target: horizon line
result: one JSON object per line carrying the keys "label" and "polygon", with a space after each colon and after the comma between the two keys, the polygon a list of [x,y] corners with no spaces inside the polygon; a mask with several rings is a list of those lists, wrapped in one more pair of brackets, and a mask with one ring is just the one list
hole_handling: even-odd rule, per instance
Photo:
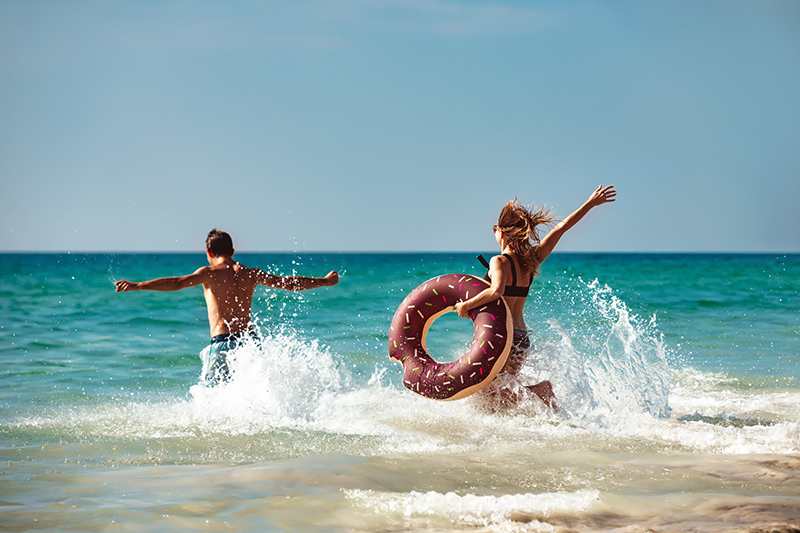
{"label": "horizon line", "polygon": [[[375,255],[430,254],[467,254],[488,253],[487,250],[435,251],[415,250],[402,251],[394,250],[383,251],[379,250],[342,250],[338,251],[328,250],[311,250],[307,251],[293,250],[264,250],[260,251],[252,250],[237,250],[234,255],[251,254],[335,254],[344,255],[348,254]],[[552,254],[589,254],[650,255],[800,255],[800,251],[659,251],[589,251],[571,250],[569,251],[553,251]],[[113,251],[89,250],[0,250],[0,254],[5,255],[19,254],[40,255],[50,254],[55,255],[97,255],[180,254],[205,254],[200,250],[178,250],[174,251],[162,250]]]}

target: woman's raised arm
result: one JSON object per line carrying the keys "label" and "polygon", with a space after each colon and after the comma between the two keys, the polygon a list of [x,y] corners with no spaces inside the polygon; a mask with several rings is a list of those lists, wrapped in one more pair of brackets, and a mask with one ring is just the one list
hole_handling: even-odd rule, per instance
{"label": "woman's raised arm", "polygon": [[542,239],[537,247],[536,257],[537,263],[541,264],[551,253],[563,235],[579,221],[593,208],[602,204],[615,201],[616,191],[613,186],[600,186],[580,208],[571,214],[558,224]]}

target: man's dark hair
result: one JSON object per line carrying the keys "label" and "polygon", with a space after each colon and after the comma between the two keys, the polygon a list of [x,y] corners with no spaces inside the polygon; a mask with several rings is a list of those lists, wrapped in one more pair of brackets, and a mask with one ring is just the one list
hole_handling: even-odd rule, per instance
{"label": "man's dark hair", "polygon": [[210,231],[206,240],[206,248],[215,256],[222,256],[231,257],[234,252],[233,244],[230,235],[223,231],[220,231],[215,228]]}

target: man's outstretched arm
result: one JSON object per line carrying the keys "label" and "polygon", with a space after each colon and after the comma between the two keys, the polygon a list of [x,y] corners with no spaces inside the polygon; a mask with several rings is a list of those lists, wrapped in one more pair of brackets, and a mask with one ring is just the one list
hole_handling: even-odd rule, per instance
{"label": "man's outstretched arm", "polygon": [[132,282],[124,280],[120,280],[115,283],[116,288],[116,292],[125,292],[142,290],[165,291],[177,291],[186,288],[203,284],[208,278],[210,270],[206,267],[202,267],[192,274],[184,276],[160,278],[152,280],[140,282]]}
{"label": "man's outstretched arm", "polygon": [[258,283],[269,287],[282,289],[292,291],[299,291],[334,285],[338,284],[339,278],[338,273],[334,271],[329,272],[325,277],[318,277],[320,278],[301,276],[279,276],[271,275],[259,270],[257,277]]}

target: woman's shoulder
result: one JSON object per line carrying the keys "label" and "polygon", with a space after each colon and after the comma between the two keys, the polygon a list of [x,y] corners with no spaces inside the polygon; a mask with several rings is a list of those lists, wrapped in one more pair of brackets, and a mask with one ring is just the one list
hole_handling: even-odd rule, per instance
{"label": "woman's shoulder", "polygon": [[497,255],[496,255],[491,258],[491,262],[496,262],[503,266],[508,264],[511,256],[508,254],[499,254]]}

